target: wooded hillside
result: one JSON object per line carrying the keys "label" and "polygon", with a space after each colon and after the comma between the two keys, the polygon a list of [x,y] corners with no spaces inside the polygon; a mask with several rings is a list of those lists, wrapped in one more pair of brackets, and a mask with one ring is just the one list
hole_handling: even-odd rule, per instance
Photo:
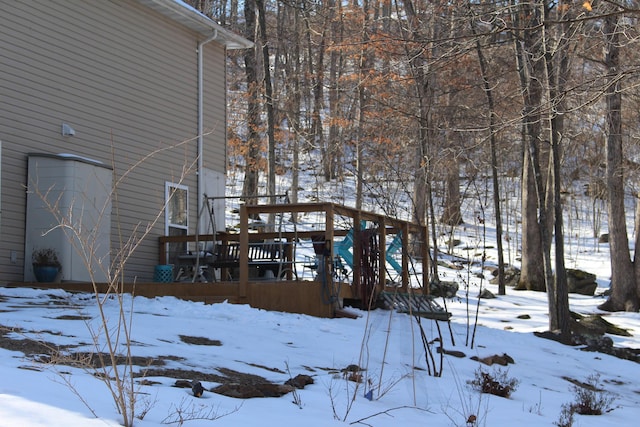
{"label": "wooded hillside", "polygon": [[[452,225],[465,221],[460,208],[462,177],[468,183],[478,176],[491,176],[499,249],[502,253],[500,176],[520,177],[522,204],[522,271],[519,287],[549,292],[550,328],[567,333],[568,314],[563,248],[563,192],[579,181],[595,200],[606,200],[612,258],[612,293],[602,309],[637,311],[640,306],[640,261],[634,264],[625,218],[625,196],[636,195],[640,125],[640,63],[638,23],[640,8],[638,0],[558,1],[351,1],[233,1],[193,0],[189,3],[225,26],[255,42],[255,48],[230,56],[229,169],[244,168],[244,195],[257,194],[259,179],[266,179],[266,194],[288,193],[292,201],[297,201],[297,173],[310,166],[299,164],[300,152],[313,152],[324,180],[340,180],[347,172],[356,175],[356,207],[361,207],[365,193],[379,193],[379,209],[395,215],[397,192],[387,190],[391,181],[411,200],[411,219],[431,226],[437,221]],[[292,188],[276,188],[276,175],[286,170],[293,174]],[[441,204],[433,203],[436,195],[445,201]]]}

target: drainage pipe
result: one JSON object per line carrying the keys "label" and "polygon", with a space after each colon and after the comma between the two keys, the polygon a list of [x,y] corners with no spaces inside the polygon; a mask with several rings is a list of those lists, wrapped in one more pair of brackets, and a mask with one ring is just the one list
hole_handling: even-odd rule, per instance
{"label": "drainage pipe", "polygon": [[203,98],[204,98],[204,80],[203,76],[204,70],[204,45],[218,38],[218,30],[214,29],[212,35],[206,39],[198,43],[197,52],[198,93],[197,108],[197,193],[198,197],[197,232],[199,235],[201,230],[200,217],[203,207],[204,187],[203,166],[204,137],[203,139],[204,125]]}

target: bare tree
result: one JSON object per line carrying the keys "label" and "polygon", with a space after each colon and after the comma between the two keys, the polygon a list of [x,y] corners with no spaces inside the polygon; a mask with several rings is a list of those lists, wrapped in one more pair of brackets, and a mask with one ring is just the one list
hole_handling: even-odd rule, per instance
{"label": "bare tree", "polygon": [[[621,8],[613,3],[604,6],[604,15],[602,19],[602,33],[605,40],[604,50],[606,119],[607,183],[608,196],[607,201],[609,221],[609,242],[611,254],[611,294],[609,299],[599,307],[602,309],[612,311],[638,311],[639,305],[633,262],[630,255],[625,216],[624,195],[624,175],[622,141],[622,101],[620,60],[622,31]],[[636,271],[640,270],[637,266]]]}
{"label": "bare tree", "polygon": [[[245,161],[245,177],[243,185],[243,196],[254,196],[258,194],[258,183],[261,164],[261,141],[260,132],[261,126],[260,113],[261,109],[260,96],[261,86],[258,73],[256,56],[258,55],[255,49],[247,49],[244,54],[245,72],[247,83],[247,139],[246,143],[247,147],[244,153]],[[256,19],[256,5],[254,1],[244,1],[245,29],[245,37],[254,42],[256,41],[257,22]],[[255,198],[249,198],[246,203],[255,203]]]}
{"label": "bare tree", "polygon": [[[261,85],[264,89],[264,105],[266,106],[267,124],[266,132],[268,143],[267,192],[269,196],[276,196],[276,190],[275,176],[276,162],[275,120],[273,85],[272,84],[269,45],[270,45],[267,28],[267,13],[264,0],[255,0],[256,6],[258,13],[258,23],[259,43],[262,56],[263,76],[263,80]],[[271,198],[270,202],[275,204],[275,199]],[[274,221],[269,221],[270,225]]]}
{"label": "bare tree", "polygon": [[503,236],[499,181],[499,176],[497,156],[497,115],[492,86],[489,80],[487,63],[482,47],[481,40],[477,34],[475,17],[472,17],[470,24],[473,35],[476,36],[475,44],[483,86],[484,93],[487,99],[487,104],[489,111],[489,125],[488,123],[491,163],[491,172],[493,188],[493,202],[495,214],[496,228],[496,234],[498,257],[498,286],[500,295],[505,295],[506,291],[504,273],[505,269],[502,239]]}
{"label": "bare tree", "polygon": [[548,288],[549,314],[550,329],[560,331],[560,339],[564,342],[569,343],[571,339],[567,276],[565,266],[564,251],[563,211],[561,197],[562,185],[561,162],[561,146],[564,133],[564,117],[566,113],[566,99],[564,95],[566,91],[568,78],[570,72],[569,65],[570,59],[569,54],[572,44],[576,42],[572,35],[576,29],[571,23],[573,14],[572,8],[563,0],[555,9],[555,17],[558,24],[553,27],[548,27],[545,39],[545,64],[547,72],[547,97],[551,105],[550,112],[551,170],[552,201],[554,225],[555,261],[555,273],[553,286]]}
{"label": "bare tree", "polygon": [[542,118],[541,111],[545,70],[543,61],[542,28],[544,5],[541,1],[518,3],[512,0],[511,4],[515,31],[513,32],[517,65],[523,99],[522,131],[525,147],[521,181],[522,195],[522,255],[520,280],[516,288],[542,291],[546,291],[546,276],[550,271],[550,263],[542,262],[545,245],[543,236],[546,231],[542,229],[542,224],[546,224],[546,207],[543,177],[540,160],[540,148],[542,137],[541,124]]}

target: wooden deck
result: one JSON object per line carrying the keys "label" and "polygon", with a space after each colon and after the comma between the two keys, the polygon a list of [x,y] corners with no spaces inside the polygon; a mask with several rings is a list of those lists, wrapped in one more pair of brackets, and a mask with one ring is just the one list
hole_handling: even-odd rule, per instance
{"label": "wooden deck", "polygon": [[[171,296],[186,300],[211,304],[227,301],[236,304],[246,304],[252,307],[266,310],[305,314],[320,317],[334,317],[343,315],[339,304],[329,300],[323,301],[323,295],[326,291],[321,283],[317,281],[261,281],[247,283],[247,291],[245,296],[240,296],[238,282],[193,283],[189,282],[123,284],[122,292],[149,298]],[[8,283],[7,287],[27,287],[41,289],[63,289],[70,292],[82,292],[93,293],[94,289],[92,283],[66,282],[57,283]],[[351,289],[347,283],[340,287],[341,298],[352,298]],[[97,283],[96,289],[100,294],[109,292],[109,286],[105,283]]]}
{"label": "wooden deck", "polygon": [[[307,204],[241,205],[239,233],[219,232],[207,235],[163,236],[158,237],[158,265],[174,265],[174,271],[186,260],[193,265],[191,280],[168,282],[162,279],[152,283],[124,283],[119,291],[146,297],[172,296],[183,299],[208,303],[227,302],[237,304],[246,304],[260,309],[307,314],[320,317],[334,317],[343,315],[343,303],[346,299],[358,302],[364,309],[391,284],[393,289],[407,293],[410,280],[410,259],[407,242],[410,236],[422,242],[427,242],[427,228],[417,224],[330,203]],[[256,218],[263,214],[295,214],[317,212],[325,219],[324,227],[308,231],[271,232],[251,230],[249,218]],[[320,266],[314,271],[313,280],[300,280],[293,266],[301,264],[296,258],[297,247],[302,241],[312,245]],[[49,283],[13,283],[8,286],[63,289],[73,292],[91,292],[108,293],[109,286],[103,283],[95,284],[71,282]],[[280,277],[268,277],[255,271],[273,268],[274,263],[285,267]],[[339,269],[334,262],[340,258],[345,259],[351,272],[348,277],[336,273]],[[195,259],[183,251],[171,254],[172,247],[192,247],[198,255]],[[261,255],[251,253],[261,246],[274,241],[279,242],[279,250],[260,248]],[[423,266],[418,282],[429,283],[428,266]],[[428,260],[428,243],[421,245],[419,258]],[[206,283],[200,277],[192,278],[206,264]],[[336,228],[338,220],[352,224],[347,228]],[[395,277],[390,281],[388,263],[393,265]],[[345,254],[343,244],[348,240],[350,252]],[[392,259],[387,256],[386,250],[400,257]],[[227,274],[226,269],[233,269],[234,275]],[[395,235],[392,243],[386,235]],[[217,251],[216,247],[234,249]],[[212,247],[211,253],[201,248]]]}

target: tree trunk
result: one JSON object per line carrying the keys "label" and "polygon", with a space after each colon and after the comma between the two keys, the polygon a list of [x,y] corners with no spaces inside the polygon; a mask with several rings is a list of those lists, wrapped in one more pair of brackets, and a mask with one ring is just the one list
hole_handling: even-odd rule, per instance
{"label": "tree trunk", "polygon": [[[329,113],[333,120],[330,120],[328,136],[326,144],[327,149],[323,157],[323,167],[326,181],[339,177],[342,178],[342,169],[339,165],[339,159],[341,156],[341,127],[337,125],[340,120],[342,113],[340,106],[339,86],[340,74],[342,69],[341,60],[342,53],[338,49],[334,49],[329,52],[329,86],[328,91]],[[330,29],[330,38],[329,43],[335,45],[340,45],[342,42],[341,31],[342,33],[342,26],[337,16],[342,16],[340,11],[342,4],[336,4],[335,0],[328,0],[327,7],[324,12],[326,17],[324,28]],[[323,42],[321,47],[324,48],[326,43]]]}
{"label": "tree trunk", "polygon": [[[247,91],[247,125],[248,129],[247,146],[245,157],[245,176],[242,194],[244,196],[257,196],[260,165],[261,144],[259,130],[261,126],[260,115],[261,108],[260,101],[260,85],[258,79],[256,55],[255,49],[247,49],[244,55],[245,69],[248,90]],[[244,2],[244,12],[246,25],[245,36],[249,41],[255,41],[256,18],[255,3],[251,1]],[[257,199],[250,197],[245,201],[249,204],[255,204]]]}
{"label": "tree trunk", "polygon": [[310,26],[310,18],[311,12],[305,9],[306,36],[307,44],[307,62],[309,79],[311,82],[311,90],[313,104],[311,122],[311,146],[318,146],[321,154],[322,169],[325,181],[331,180],[330,163],[330,150],[327,145],[324,135],[323,113],[324,107],[324,58],[326,46],[325,40],[327,32],[327,24],[329,17],[325,17],[325,21],[318,45],[316,49],[317,55],[317,59],[314,65],[314,43],[312,35],[314,31]]}
{"label": "tree trunk", "polygon": [[[417,105],[416,122],[418,126],[417,135],[415,166],[416,176],[414,187],[414,218],[420,224],[429,224],[431,228],[431,237],[433,241],[433,258],[430,264],[431,270],[431,281],[439,281],[437,261],[438,255],[432,193],[431,192],[432,154],[433,135],[432,118],[432,105],[434,98],[435,77],[429,66],[429,57],[433,56],[433,46],[424,40],[434,40],[435,26],[435,17],[430,13],[428,25],[421,21],[414,7],[413,2],[404,2],[408,21],[407,35],[403,37],[412,43],[405,44],[406,54],[409,59],[411,75],[415,89],[414,91]],[[413,44],[424,47],[417,50],[412,49]],[[428,241],[422,244],[428,245]]]}
{"label": "tree trunk", "polygon": [[362,1],[362,11],[364,20],[362,30],[362,36],[361,40],[362,46],[360,51],[358,75],[358,120],[356,140],[356,196],[355,205],[356,209],[362,209],[363,205],[363,195],[364,173],[365,168],[364,159],[364,146],[366,139],[365,135],[366,133],[365,126],[367,119],[367,111],[369,108],[369,99],[367,87],[368,83],[367,80],[372,69],[372,64],[373,60],[372,53],[369,47],[369,41],[370,9],[369,0]]}
{"label": "tree trunk", "polygon": [[[308,32],[308,28],[303,32],[303,24],[306,20],[299,9],[283,3],[281,11],[278,16],[279,20],[278,28],[280,33],[277,38],[279,45],[277,58],[282,56],[286,58],[283,65],[286,75],[290,77],[284,81],[284,90],[288,95],[284,101],[288,129],[283,129],[284,135],[291,135],[290,145],[292,158],[291,165],[291,185],[288,193],[288,201],[294,204],[298,202],[299,177],[300,173],[300,159],[299,152],[304,133],[301,128],[301,115],[303,110],[301,106],[301,91],[303,74],[301,59],[302,42],[290,45],[290,40],[308,40],[303,34]],[[298,212],[291,212],[291,222],[297,223]]]}
{"label": "tree trunk", "polygon": [[[564,95],[568,76],[570,74],[568,53],[570,40],[568,38],[570,24],[566,22],[561,25],[560,42],[552,54],[547,44],[549,39],[545,36],[545,58],[548,80],[548,97],[553,106],[552,110],[551,125],[552,182],[552,196],[554,211],[555,257],[555,272],[554,295],[549,295],[550,330],[559,330],[561,341],[567,343],[571,342],[570,316],[568,296],[568,286],[564,258],[563,211],[561,197],[561,144],[564,131],[564,118],[566,111],[566,103]],[[565,11],[570,11],[570,7],[559,7],[559,19]]]}
{"label": "tree trunk", "polygon": [[529,55],[529,59],[531,63],[531,77],[525,93],[525,123],[528,130],[527,146],[533,172],[538,206],[538,225],[542,250],[542,260],[544,272],[544,284],[548,294],[550,325],[554,325],[557,323],[555,307],[555,283],[553,274],[550,250],[551,242],[549,223],[549,204],[547,194],[549,187],[545,185],[548,181],[541,165],[542,140],[541,123],[543,119],[542,111],[544,99],[543,94],[549,93],[548,87],[549,83],[546,73],[546,45],[547,41],[545,24],[547,9],[544,0],[539,0],[533,6],[531,17],[531,28],[525,32],[524,42],[525,50]]}
{"label": "tree trunk", "polygon": [[603,19],[603,32],[605,39],[605,60],[607,85],[605,90],[606,110],[606,146],[607,156],[606,175],[607,179],[609,228],[609,241],[611,257],[611,293],[609,299],[600,306],[601,309],[611,311],[638,311],[638,296],[636,290],[636,281],[633,264],[630,257],[629,246],[625,216],[624,195],[624,182],[622,136],[622,96],[619,75],[620,51],[619,14],[608,14]]}
{"label": "tree trunk", "polygon": [[636,295],[640,300],[640,194],[637,194],[635,202],[636,202],[635,217],[635,237],[634,262],[634,269],[636,281]]}
{"label": "tree trunk", "polygon": [[[273,89],[271,75],[269,44],[267,33],[266,12],[264,0],[255,0],[258,11],[258,17],[260,40],[262,55],[263,75],[265,98],[265,102],[267,113],[267,124],[268,154],[267,183],[267,192],[270,197],[269,202],[275,204],[276,187],[275,172],[276,168],[275,131],[275,119]],[[275,226],[275,214],[269,214],[269,218],[267,221],[267,229],[273,231]]]}
{"label": "tree trunk", "polygon": [[[539,8],[528,4],[517,5],[514,1],[514,18],[517,22],[516,27],[524,28],[522,36],[515,36],[516,57],[524,106],[522,120],[524,141],[525,145],[522,178],[522,250],[521,275],[516,289],[547,291],[545,267],[543,262],[544,252],[543,231],[540,225],[546,223],[538,216],[545,211],[544,201],[540,207],[540,200],[544,198],[544,193],[540,187],[542,183],[538,152],[541,138],[541,128],[542,80],[544,76],[540,31],[541,18]],[[518,21],[521,15],[531,20],[527,23]]]}
{"label": "tree trunk", "polygon": [[460,181],[459,163],[456,156],[452,154],[451,158],[446,161],[445,170],[446,168],[445,198],[444,209],[441,220],[445,224],[451,226],[456,226],[462,224],[463,220],[461,210]]}
{"label": "tree trunk", "polygon": [[524,152],[521,190],[522,194],[522,249],[521,272],[519,281],[515,288],[517,290],[523,290],[546,291],[544,280],[544,267],[541,262],[543,249],[540,236],[540,232],[537,214],[537,199],[532,167],[528,149],[525,148]]}
{"label": "tree trunk", "polygon": [[491,166],[493,190],[493,202],[495,214],[497,247],[498,255],[498,291],[499,295],[506,295],[506,290],[504,273],[505,269],[502,237],[503,233],[501,212],[500,193],[497,156],[496,127],[496,113],[492,87],[489,81],[485,56],[481,46],[480,40],[477,36],[476,26],[475,20],[471,20],[471,27],[472,32],[476,37],[476,42],[475,44],[483,86],[484,93],[487,99],[487,104],[489,111],[489,129]]}

